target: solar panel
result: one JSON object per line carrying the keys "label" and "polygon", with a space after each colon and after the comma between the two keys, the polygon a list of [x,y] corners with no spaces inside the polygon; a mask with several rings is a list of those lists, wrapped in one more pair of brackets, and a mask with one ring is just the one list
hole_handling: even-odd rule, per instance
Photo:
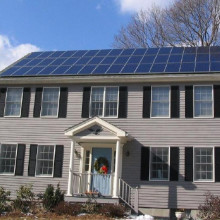
{"label": "solar panel", "polygon": [[153,48],[123,49],[90,50],[60,51],[35,52],[30,54],[18,61],[13,65],[2,72],[0,77],[11,77],[30,76],[75,75],[87,75],[94,74],[92,75],[111,74],[144,74],[167,73],[189,73],[220,72],[220,46],[215,46],[213,47],[200,47],[196,48],[192,47],[175,47]]}

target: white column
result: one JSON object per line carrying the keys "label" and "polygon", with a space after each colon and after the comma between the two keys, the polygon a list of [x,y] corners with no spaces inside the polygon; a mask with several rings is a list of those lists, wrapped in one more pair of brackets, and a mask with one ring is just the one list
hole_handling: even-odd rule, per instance
{"label": "white column", "polygon": [[119,180],[120,172],[121,168],[120,167],[121,150],[120,141],[119,139],[116,143],[116,151],[115,166],[115,173],[113,187],[113,197],[118,197]]}
{"label": "white column", "polygon": [[67,196],[72,196],[72,192],[73,176],[74,160],[74,156],[75,142],[73,139],[71,142],[71,150],[70,155],[69,170],[69,174],[68,185]]}

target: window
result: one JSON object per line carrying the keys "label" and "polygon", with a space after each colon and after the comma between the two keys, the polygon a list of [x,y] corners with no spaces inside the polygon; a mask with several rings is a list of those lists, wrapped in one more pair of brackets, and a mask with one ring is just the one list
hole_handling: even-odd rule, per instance
{"label": "window", "polygon": [[5,114],[3,115],[7,116],[20,117],[21,113],[22,97],[23,93],[23,89],[21,88],[8,88],[7,91],[5,107]]}
{"label": "window", "polygon": [[52,145],[39,145],[38,148],[37,153],[36,170],[36,175],[39,176],[53,176],[54,162],[54,155],[55,147]]}
{"label": "window", "polygon": [[90,151],[88,150],[86,150],[85,159],[85,172],[89,171],[90,161]]}
{"label": "window", "polygon": [[90,115],[91,117],[95,116],[108,117],[117,117],[118,113],[118,87],[92,87],[91,97],[90,110]]}
{"label": "window", "polygon": [[167,118],[170,117],[170,87],[168,86],[166,87],[152,87],[152,92],[151,113],[151,117],[163,117]]}
{"label": "window", "polygon": [[153,180],[168,180],[169,178],[169,148],[165,147],[154,147],[156,148],[151,148],[151,152],[150,159],[151,157],[150,172],[150,179]]}
{"label": "window", "polygon": [[60,89],[58,88],[44,88],[43,91],[42,105],[41,116],[53,116],[57,117],[58,115],[59,97]]}
{"label": "window", "polygon": [[213,148],[194,148],[194,180],[197,181],[213,181]]}
{"label": "window", "polygon": [[212,117],[213,115],[213,91],[212,86],[194,86],[194,117]]}
{"label": "window", "polygon": [[14,174],[15,172],[16,157],[17,151],[17,145],[13,144],[2,144],[0,147],[0,174]]}

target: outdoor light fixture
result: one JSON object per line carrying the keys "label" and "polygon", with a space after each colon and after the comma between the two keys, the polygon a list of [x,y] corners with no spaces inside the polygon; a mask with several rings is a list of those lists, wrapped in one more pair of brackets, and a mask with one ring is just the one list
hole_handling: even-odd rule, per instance
{"label": "outdoor light fixture", "polygon": [[81,158],[81,154],[75,149],[74,154],[75,152],[76,157],[80,159]]}

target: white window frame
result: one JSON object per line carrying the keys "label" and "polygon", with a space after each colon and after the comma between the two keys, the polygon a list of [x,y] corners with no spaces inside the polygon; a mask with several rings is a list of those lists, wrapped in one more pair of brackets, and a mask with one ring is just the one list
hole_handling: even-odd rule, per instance
{"label": "white window frame", "polygon": [[[150,147],[150,158],[149,162],[150,160],[149,169],[149,181],[155,182],[153,181],[160,182],[165,182],[163,181],[168,182],[170,181],[170,146],[166,147],[168,146],[163,146],[165,147]],[[151,169],[152,155],[151,150],[154,148],[168,148],[168,179],[152,179],[151,176]]]}
{"label": "white window frame", "polygon": [[[213,85],[193,85],[193,117],[196,118],[214,118],[214,92]],[[212,115],[210,116],[195,116],[195,87],[206,87],[204,86],[208,87],[206,86],[212,87]]]}
{"label": "white window frame", "polygon": [[[212,147],[208,146],[194,146],[193,149],[193,182],[204,183],[211,182],[215,182],[215,147],[211,146]],[[196,175],[195,168],[195,149],[198,148],[196,149],[200,148],[198,149],[203,148],[210,148],[214,151],[212,153],[213,159],[213,179],[211,180],[195,180],[195,173]]]}
{"label": "white window frame", "polygon": [[[89,110],[89,117],[92,118],[93,116],[91,115],[92,107],[92,92],[93,88],[104,88],[103,97],[103,109],[102,116],[98,116],[101,118],[118,118],[119,108],[119,86],[92,86],[91,89],[90,97]],[[106,98],[106,88],[116,88],[118,89],[117,104],[117,115],[115,116],[105,116],[105,112]]]}
{"label": "white window frame", "polygon": [[[41,102],[41,113],[40,114],[41,118],[58,118],[59,113],[60,99],[60,87],[43,87],[42,97]],[[50,116],[48,115],[43,116],[42,113],[43,101],[44,93],[44,89],[59,89],[58,100],[57,115]]]}
{"label": "white window frame", "polygon": [[[170,118],[171,116],[171,86],[169,85],[153,85],[155,86],[151,86],[151,96],[150,111],[150,118]],[[169,115],[167,116],[152,116],[152,105],[153,107],[152,102],[153,88],[157,88],[160,87],[169,88]]]}
{"label": "white window frame", "polygon": [[15,158],[14,173],[0,173],[0,176],[15,176],[16,167],[17,163],[16,165],[17,159],[17,155],[18,147],[18,143],[0,143],[0,147],[3,145],[16,145],[16,151]]}
{"label": "white window frame", "polygon": [[[41,177],[45,178],[43,177],[49,178],[47,177],[52,178],[53,178],[54,174],[55,159],[56,147],[56,145],[54,144],[49,145],[51,144],[38,144],[37,147],[36,161],[35,172],[35,177]],[[38,156],[39,146],[54,146],[54,150],[53,161],[53,165],[52,174],[50,175],[41,175],[43,174],[37,175],[37,164]]]}
{"label": "white window frame", "polygon": [[[7,118],[20,118],[21,116],[21,112],[23,100],[23,97],[24,87],[7,87],[6,95],[5,100],[4,113],[4,117]],[[21,103],[20,107],[21,105],[20,110],[20,114],[16,116],[10,115],[7,116],[6,113],[7,97],[9,88],[10,89],[22,89],[21,101],[20,105]]]}

